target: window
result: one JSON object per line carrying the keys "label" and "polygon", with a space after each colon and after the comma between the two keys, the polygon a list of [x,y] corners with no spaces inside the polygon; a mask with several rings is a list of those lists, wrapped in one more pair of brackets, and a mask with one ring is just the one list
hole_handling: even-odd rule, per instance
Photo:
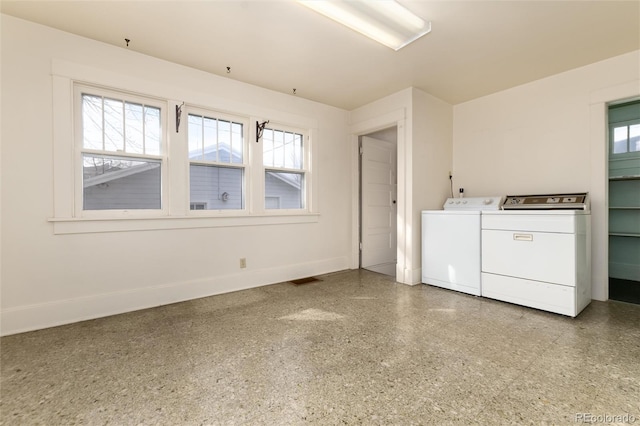
{"label": "window", "polygon": [[264,202],[265,209],[304,209],[306,205],[306,189],[307,173],[305,157],[305,135],[299,132],[269,128],[265,128],[262,138],[263,148],[264,182],[265,198]]}
{"label": "window", "polygon": [[640,101],[613,106],[609,108],[609,121],[611,148],[611,154],[623,154],[640,152]]}
{"label": "window", "polygon": [[638,123],[616,124],[612,129],[612,139],[613,143],[612,150],[612,154],[619,154],[631,152],[636,152],[640,151],[640,120]]}
{"label": "window", "polygon": [[80,123],[80,145],[82,188],[82,210],[162,210],[163,169],[165,162],[163,144],[162,107],[146,100],[128,96],[120,93],[108,92],[93,88],[78,87]]}
{"label": "window", "polygon": [[[211,210],[244,209],[245,205],[245,150],[244,123],[239,119],[224,119],[220,117],[215,118],[204,115],[188,113],[188,154],[190,165],[189,169],[191,210]],[[199,208],[194,207],[196,201],[205,207]]]}
{"label": "window", "polygon": [[[137,76],[108,72],[52,58],[53,215],[50,219],[55,234],[73,234],[168,229],[180,229],[318,222],[318,181],[315,177],[318,159],[312,152],[318,121],[313,118],[267,108],[257,108],[273,122],[287,122],[297,127],[273,126],[268,132],[272,147],[271,163],[263,163],[263,142],[256,143],[256,126],[249,124],[266,118],[243,114],[242,109],[231,113],[231,105],[242,105],[216,96],[210,88],[201,93],[166,87]],[[280,145],[273,150],[274,140]]]}
{"label": "window", "polygon": [[190,210],[207,210],[207,203],[205,202],[191,202],[190,205]]}

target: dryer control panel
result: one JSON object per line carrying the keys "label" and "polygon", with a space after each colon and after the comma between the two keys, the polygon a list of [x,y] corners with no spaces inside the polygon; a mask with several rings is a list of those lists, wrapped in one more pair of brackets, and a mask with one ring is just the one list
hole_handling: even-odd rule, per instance
{"label": "dryer control panel", "polygon": [[506,197],[501,209],[508,210],[589,210],[588,197],[588,193],[573,193],[571,194],[559,194],[537,195],[506,196]]}

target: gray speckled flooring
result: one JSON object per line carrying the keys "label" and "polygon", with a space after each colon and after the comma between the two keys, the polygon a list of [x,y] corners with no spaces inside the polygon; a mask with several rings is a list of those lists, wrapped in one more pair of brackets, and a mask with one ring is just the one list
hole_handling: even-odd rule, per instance
{"label": "gray speckled flooring", "polygon": [[365,271],[348,271],[323,276],[321,282],[296,286],[285,283],[2,338],[0,422],[7,425],[136,424],[196,425],[205,424],[263,424],[267,425],[330,424],[575,424],[576,414],[585,413],[617,421],[633,420],[640,425],[640,306],[616,302],[594,302],[575,319],[422,285],[411,287],[393,282],[389,277]]}

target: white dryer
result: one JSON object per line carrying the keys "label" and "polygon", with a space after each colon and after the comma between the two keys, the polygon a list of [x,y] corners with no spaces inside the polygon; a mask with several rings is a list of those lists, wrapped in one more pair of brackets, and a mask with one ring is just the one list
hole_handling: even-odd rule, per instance
{"label": "white dryer", "polygon": [[481,295],[481,212],[485,210],[499,210],[504,197],[498,196],[486,197],[450,198],[446,200],[442,210],[422,211],[422,283],[475,295]]}

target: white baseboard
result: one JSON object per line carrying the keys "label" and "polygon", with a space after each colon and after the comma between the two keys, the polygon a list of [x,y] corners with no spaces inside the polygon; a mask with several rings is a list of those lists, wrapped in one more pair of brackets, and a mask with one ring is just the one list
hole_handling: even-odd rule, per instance
{"label": "white baseboard", "polygon": [[404,271],[402,283],[413,286],[421,283],[422,275],[421,268],[414,269],[404,269]]}
{"label": "white baseboard", "polygon": [[368,270],[382,274],[391,276],[395,278],[396,270],[396,263],[386,263],[384,264],[376,265],[363,268]]}
{"label": "white baseboard", "polygon": [[0,314],[1,336],[57,326],[92,319],[194,299],[258,287],[299,278],[344,270],[349,268],[349,257],[340,257],[317,261],[258,270],[247,270],[234,274],[123,291],[14,307],[3,309]]}

